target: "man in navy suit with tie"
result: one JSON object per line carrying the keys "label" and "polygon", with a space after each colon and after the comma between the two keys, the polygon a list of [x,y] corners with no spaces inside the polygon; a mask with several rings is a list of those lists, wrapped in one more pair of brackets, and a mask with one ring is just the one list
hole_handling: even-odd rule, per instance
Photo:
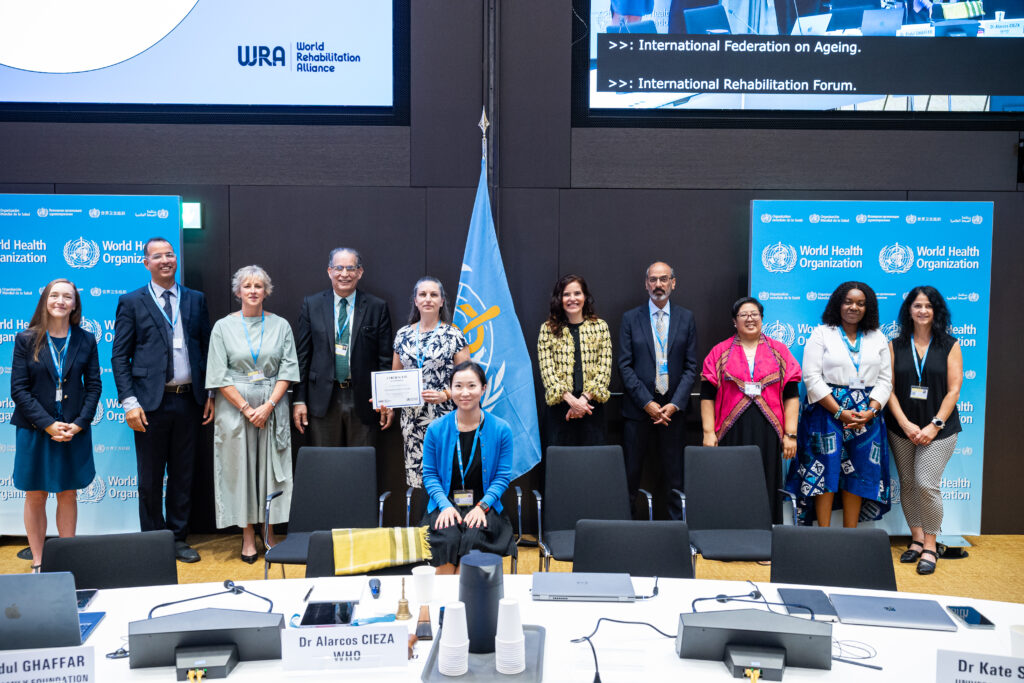
{"label": "man in navy suit with tie", "polygon": [[[128,425],[134,430],[138,471],[140,528],[144,531],[168,529],[174,533],[176,558],[184,562],[198,562],[199,554],[186,543],[191,505],[191,492],[199,424],[207,424],[213,420],[214,403],[205,388],[205,373],[211,325],[204,295],[175,282],[178,258],[168,240],[156,237],[145,242],[143,263],[151,275],[151,281],[141,288],[121,296],[117,306],[112,354],[112,367],[118,393]],[[165,470],[167,475],[166,496],[166,519],[164,514],[163,481]]]}
{"label": "man in navy suit with tie", "polygon": [[674,270],[664,262],[654,262],[648,268],[644,279],[650,301],[625,313],[621,324],[619,366],[625,389],[623,404],[624,430],[623,439],[628,485],[631,496],[635,497],[640,481],[643,463],[649,444],[653,443],[661,463],[668,501],[669,514],[672,519],[681,519],[681,507],[678,497],[669,493],[672,488],[683,489],[683,451],[686,441],[683,417],[698,370],[696,329],[693,314],[688,309],[668,303],[675,285]]}
{"label": "man in navy suit with tie", "polygon": [[379,429],[390,426],[393,414],[389,408],[377,415],[371,407],[371,372],[391,369],[393,351],[390,315],[386,302],[356,287],[363,273],[362,257],[354,249],[342,247],[330,252],[327,273],[333,287],[304,298],[297,329],[296,344],[301,382],[293,386],[293,423],[300,433],[305,433],[308,426],[310,445],[321,447],[354,446],[375,446]]}

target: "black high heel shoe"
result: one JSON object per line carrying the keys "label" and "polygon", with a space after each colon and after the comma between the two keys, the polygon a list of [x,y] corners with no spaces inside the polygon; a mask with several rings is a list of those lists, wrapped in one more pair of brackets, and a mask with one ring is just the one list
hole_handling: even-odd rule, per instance
{"label": "black high heel shoe", "polygon": [[[241,552],[240,557],[242,561],[248,564],[253,564],[257,562],[259,554],[259,549],[257,546],[255,554],[247,555]],[[258,543],[262,543],[262,539],[257,535],[255,538],[254,546]]]}

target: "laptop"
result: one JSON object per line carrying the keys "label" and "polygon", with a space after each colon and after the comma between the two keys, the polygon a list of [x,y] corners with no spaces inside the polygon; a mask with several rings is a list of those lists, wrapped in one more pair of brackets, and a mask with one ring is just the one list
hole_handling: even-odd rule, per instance
{"label": "laptop", "polygon": [[536,601],[581,601],[604,602],[634,602],[636,597],[629,573],[596,573],[534,572],[533,577],[532,598]]}
{"label": "laptop", "polygon": [[70,572],[54,572],[52,573],[0,575],[0,650],[11,650],[48,647],[80,646],[82,641],[74,578]]}
{"label": "laptop", "polygon": [[861,595],[829,594],[830,599],[841,623],[848,624],[946,631],[957,631],[957,626],[938,602],[934,600]]}
{"label": "laptop", "polygon": [[825,35],[832,17],[831,13],[826,14],[822,14],[797,17],[792,30],[792,35]]}
{"label": "laptop", "polygon": [[687,33],[701,35],[730,34],[732,33],[725,7],[719,4],[685,10],[684,15]]}
{"label": "laptop", "polygon": [[895,36],[902,25],[904,13],[903,6],[893,8],[864,10],[862,19],[861,32],[862,36]]}

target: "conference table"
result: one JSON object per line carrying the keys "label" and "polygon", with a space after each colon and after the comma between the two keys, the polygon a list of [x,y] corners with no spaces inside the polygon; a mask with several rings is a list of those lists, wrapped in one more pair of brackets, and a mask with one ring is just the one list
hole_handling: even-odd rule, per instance
{"label": "conference table", "polygon": [[[531,600],[531,575],[504,575],[504,597],[519,599],[523,623],[541,625],[545,630],[543,680],[558,682],[594,681],[594,659],[588,644],[569,641],[592,632],[599,617],[648,622],[673,636],[677,631],[680,612],[690,612],[693,598],[750,594],[751,582],[661,579],[657,597],[632,603],[544,602]],[[956,597],[897,593],[898,597],[934,598],[942,605],[973,605],[996,624],[993,630],[975,630],[959,626],[956,633],[834,624],[833,641],[863,643],[878,653],[867,662],[883,667],[881,671],[834,661],[830,671],[786,667],[784,681],[935,681],[937,650],[949,650],[1010,656],[1010,625],[1024,624],[1024,605]],[[679,659],[673,641],[644,626],[603,622],[593,641],[599,661],[602,682],[621,681],[723,681],[732,680],[722,662]],[[174,668],[129,669],[129,659],[108,659],[104,654],[127,646],[128,622],[145,618],[154,605],[223,590],[222,583],[207,583],[138,588],[100,590],[87,610],[107,613],[83,645],[95,648],[97,681],[174,681]],[[377,616],[396,610],[401,591],[400,576],[381,577],[380,598],[371,598],[366,577],[344,577],[241,582],[241,586],[274,601],[273,611],[284,615],[286,627],[294,615],[303,613],[305,595],[313,588],[310,601],[359,597],[356,618]],[[414,658],[404,667],[346,671],[286,671],[281,660],[241,661],[229,678],[239,681],[330,680],[419,681],[433,640],[416,644]],[[160,609],[155,617],[205,607],[266,611],[266,603],[252,596],[230,594]],[[437,576],[430,607],[435,635],[440,606],[458,599],[459,577]],[[699,603],[697,611],[767,607],[745,603],[723,603],[712,600]],[[651,595],[654,579],[633,576],[636,595]],[[409,579],[407,593],[414,619],[405,622],[412,633],[420,607]],[[768,601],[777,601],[779,584],[757,583],[757,587]],[[892,595],[883,591],[824,588],[825,592]]]}

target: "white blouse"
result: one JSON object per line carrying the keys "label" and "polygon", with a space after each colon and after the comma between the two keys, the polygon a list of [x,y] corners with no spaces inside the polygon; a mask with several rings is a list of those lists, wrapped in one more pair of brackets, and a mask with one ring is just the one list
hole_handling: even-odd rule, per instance
{"label": "white blouse", "polygon": [[859,376],[866,387],[873,387],[869,397],[884,407],[892,391],[892,369],[887,337],[881,332],[876,330],[865,333],[861,341],[858,373],[846,343],[843,339],[844,333],[840,327],[819,325],[812,331],[805,346],[802,365],[803,377],[809,403],[816,403],[831,393],[831,385],[850,386],[851,380]]}

